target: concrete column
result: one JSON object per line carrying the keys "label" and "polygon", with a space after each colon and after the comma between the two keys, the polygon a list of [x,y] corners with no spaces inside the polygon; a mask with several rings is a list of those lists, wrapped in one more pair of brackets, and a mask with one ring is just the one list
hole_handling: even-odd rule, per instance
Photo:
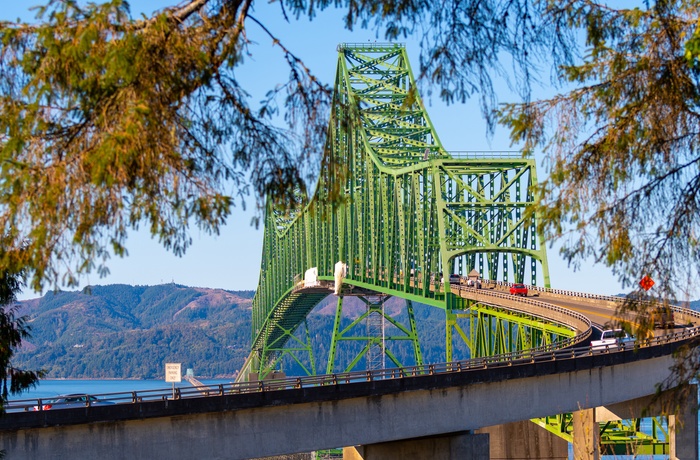
{"label": "concrete column", "polygon": [[537,460],[541,459],[562,460],[568,460],[568,445],[566,441],[532,422],[526,421],[517,422],[483,428],[476,431],[478,433],[488,433],[490,437],[489,443],[491,460],[515,460],[520,459]]}
{"label": "concrete column", "polygon": [[391,460],[400,459],[425,460],[489,460],[489,438],[487,434],[458,433],[453,435],[405,440],[343,448],[343,460]]}
{"label": "concrete column", "polygon": [[595,418],[595,409],[585,409],[573,413],[573,451],[575,460],[600,460],[600,430],[599,425]]}
{"label": "concrete column", "polygon": [[698,443],[698,389],[697,385],[691,385],[687,399],[684,403],[679,403],[678,408],[678,413],[668,417],[669,439],[669,451],[671,460],[695,460],[699,458]]}

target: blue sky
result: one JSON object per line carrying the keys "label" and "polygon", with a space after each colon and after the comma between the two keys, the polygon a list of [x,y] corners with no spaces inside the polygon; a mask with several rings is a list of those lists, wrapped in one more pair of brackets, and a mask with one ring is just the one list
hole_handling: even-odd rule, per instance
{"label": "blue sky", "polygon": [[[192,229],[193,244],[184,257],[177,257],[165,250],[145,232],[132,232],[127,243],[129,256],[123,259],[113,258],[109,264],[111,274],[101,279],[95,274],[85,279],[85,284],[113,284],[152,285],[172,282],[190,286],[241,290],[256,289],[260,266],[263,231],[250,226],[252,213],[238,207],[218,236],[204,234]],[[311,22],[305,20],[284,22],[277,3],[258,2],[252,14],[262,22],[324,82],[331,84],[334,78],[338,43],[361,43],[369,41],[383,41],[371,30],[345,30],[341,15],[334,11],[322,12]],[[445,148],[450,151],[499,150],[513,150],[505,130],[498,130],[492,138],[487,138],[485,125],[476,98],[464,104],[446,105],[434,97],[425,100],[430,117]],[[257,43],[252,49],[252,55],[237,71],[242,85],[251,95],[253,100],[260,100],[267,91],[285,80],[287,71],[280,52],[255,24],[248,24],[248,37]],[[603,266],[584,262],[576,271],[560,258],[557,245],[548,248],[552,287],[602,294],[615,294],[623,291],[610,271]],[[0,20],[32,19],[29,5],[43,3],[38,0],[29,0],[25,2],[5,2],[0,13]],[[167,6],[178,4],[179,0],[134,0],[130,2],[133,17]],[[417,68],[419,48],[418,40],[405,40],[414,69]],[[515,101],[515,97],[506,90],[498,94],[501,102]],[[542,179],[546,174],[539,158],[538,163],[538,176]],[[40,294],[26,291],[20,298],[33,298]],[[251,196],[249,205],[254,204]]]}

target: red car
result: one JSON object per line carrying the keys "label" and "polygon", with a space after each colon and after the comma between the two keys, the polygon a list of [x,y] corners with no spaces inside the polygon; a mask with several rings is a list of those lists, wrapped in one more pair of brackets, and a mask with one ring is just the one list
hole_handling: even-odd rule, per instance
{"label": "red car", "polygon": [[528,291],[527,287],[523,284],[517,283],[519,284],[515,284],[510,287],[510,294],[515,295],[523,296],[527,296],[528,292]]}

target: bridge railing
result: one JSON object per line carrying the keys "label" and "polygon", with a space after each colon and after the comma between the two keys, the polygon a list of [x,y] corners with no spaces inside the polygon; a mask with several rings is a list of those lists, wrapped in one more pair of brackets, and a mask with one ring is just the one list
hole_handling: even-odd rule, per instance
{"label": "bridge railing", "polygon": [[[515,297],[508,294],[480,289],[463,285],[452,285],[452,292],[458,291],[456,293],[469,292],[476,294],[485,293],[490,296],[511,300],[515,300],[523,303],[537,306],[545,309],[554,311],[565,314],[565,315],[587,324],[590,326],[590,320],[584,315],[569,309],[527,297]],[[529,311],[525,313],[531,314]]]}
{"label": "bridge railing", "polygon": [[[113,393],[92,394],[96,399],[88,397],[85,406],[93,406],[109,404],[129,404],[151,401],[208,397],[221,397],[227,395],[298,389],[302,388],[346,384],[379,380],[410,378],[429,375],[463,372],[527,364],[611,353],[629,352],[633,349],[651,347],[689,339],[700,336],[700,327],[692,327],[676,332],[627,344],[623,343],[595,350],[591,346],[560,348],[561,344],[491,356],[452,362],[397,368],[363,371],[259,381],[208,385],[196,387],[170,388]],[[11,400],[5,407],[9,418],[13,412],[53,410],[62,408],[61,402],[52,403],[56,398]],[[700,319],[700,313],[679,308],[683,313]],[[77,406],[65,404],[65,408]]]}
{"label": "bridge railing", "polygon": [[[599,300],[621,304],[625,302],[627,298],[619,296],[596,294],[570,290],[559,289],[530,285],[523,283],[516,283],[494,280],[482,279],[484,280],[480,280],[483,286],[501,287],[504,289],[508,289],[515,284],[522,284],[530,291],[580,298],[585,299]],[[679,313],[685,313],[685,311],[694,311],[680,306],[671,306],[671,309]],[[468,281],[467,277],[461,276],[460,279],[464,284]],[[684,311],[676,310],[679,308],[684,309]]]}
{"label": "bridge railing", "polygon": [[449,151],[447,152],[452,158],[463,159],[487,159],[491,158],[502,159],[519,159],[523,158],[521,151]]}
{"label": "bridge railing", "polygon": [[[515,284],[524,284],[526,288],[530,291],[562,295],[572,297],[606,301],[621,303],[627,300],[623,297],[588,293],[577,291],[540,287],[540,286],[528,285],[524,283],[516,283],[494,280],[481,280],[482,284],[488,286],[501,287],[505,289],[508,289]],[[466,282],[466,277],[461,278]]]}
{"label": "bridge railing", "polygon": [[453,284],[451,287],[452,292],[461,296],[465,293],[476,295],[484,294],[488,296],[516,302],[536,307],[555,314],[545,316],[536,314],[531,311],[515,308],[509,305],[508,310],[515,311],[525,315],[543,316],[546,319],[553,320],[572,328],[581,333],[571,338],[572,343],[578,343],[588,338],[591,333],[591,321],[586,316],[572,310],[535,299],[527,297],[515,297],[511,295],[495,291],[481,289],[460,284]]}

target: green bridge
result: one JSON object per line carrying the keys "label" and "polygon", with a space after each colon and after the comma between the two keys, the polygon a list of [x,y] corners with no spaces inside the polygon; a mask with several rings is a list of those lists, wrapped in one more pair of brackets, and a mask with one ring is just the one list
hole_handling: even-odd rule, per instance
{"label": "green bridge", "polygon": [[[571,329],[470,301],[450,292],[449,274],[467,275],[474,270],[485,279],[549,285],[547,259],[542,237],[536,233],[536,217],[525,209],[534,201],[530,186],[537,182],[535,161],[518,153],[480,153],[450,154],[442,145],[418,93],[405,48],[398,44],[370,44],[366,45],[340,45],[331,115],[319,179],[312,198],[298,194],[297,209],[278,209],[270,204],[266,210],[264,243],[260,279],[253,305],[253,349],[240,378],[264,378],[277,369],[285,355],[300,362],[298,352],[311,353],[304,331],[307,314],[338,285],[337,315],[326,371],[351,370],[362,364],[369,369],[388,359],[396,366],[402,366],[386,344],[398,339],[412,341],[416,365],[423,363],[413,312],[413,301],[445,310],[445,362],[454,360],[453,340],[464,340],[472,357],[549,344],[575,333]],[[362,334],[339,326],[344,296],[360,296],[368,311],[352,325],[365,328]],[[382,305],[388,296],[405,299],[409,321],[402,325],[383,312]],[[336,349],[346,340],[364,340],[367,344],[350,363],[336,363]],[[396,333],[389,337],[366,332],[379,323],[391,323]],[[309,269],[315,269],[317,289],[304,279]],[[316,373],[314,358],[305,359],[308,374]],[[343,286],[334,279],[338,262]]]}
{"label": "green bridge", "polygon": [[[252,311],[252,348],[237,381],[264,380],[280,377],[284,359],[292,360],[309,375],[427,364],[423,362],[413,303],[425,304],[444,311],[444,362],[535,349],[550,349],[579,344],[590,338],[591,320],[546,310],[546,306],[518,304],[506,291],[511,283],[551,287],[543,235],[537,233],[537,216],[528,208],[535,200],[532,186],[537,183],[535,161],[517,152],[448,152],[442,145],[423,104],[403,44],[340,44],[328,133],[318,181],[312,198],[298,191],[294,210],[267,204],[261,271]],[[334,327],[326,345],[329,351],[324,373],[318,371],[306,317],[324,298],[337,295]],[[667,444],[653,435],[643,439],[638,427],[609,424],[601,428],[601,439],[610,452],[622,452],[633,439],[639,452],[657,453],[667,451]],[[571,441],[571,415],[532,420],[561,437]],[[366,310],[350,324],[342,324],[344,298],[351,296],[361,299]],[[405,300],[404,322],[385,312],[385,301],[391,297]],[[395,343],[409,344],[413,360],[404,364],[391,349]],[[338,353],[343,346],[351,347],[351,353]]]}

